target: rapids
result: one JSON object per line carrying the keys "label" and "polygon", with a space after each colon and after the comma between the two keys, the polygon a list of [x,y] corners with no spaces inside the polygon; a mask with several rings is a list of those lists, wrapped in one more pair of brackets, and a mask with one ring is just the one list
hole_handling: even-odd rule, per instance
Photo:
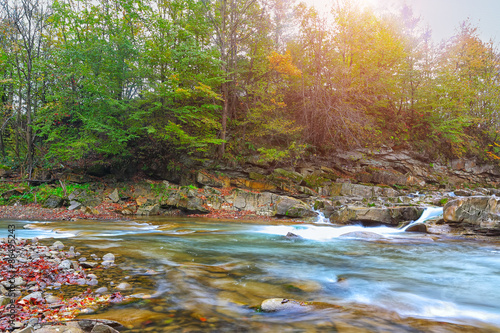
{"label": "rapids", "polygon": [[[179,218],[145,218],[137,221],[62,221],[52,222],[0,221],[0,230],[7,231],[7,224],[16,224],[16,237],[59,238],[65,245],[96,252],[99,256],[110,251],[116,255],[118,265],[124,269],[123,277],[114,277],[116,285],[126,276],[134,288],[130,293],[142,293],[137,301],[104,310],[88,317],[124,320],[132,332],[142,332],[146,322],[151,332],[204,331],[231,332],[288,332],[318,331],[367,332],[414,332],[418,331],[469,332],[500,332],[500,307],[498,292],[500,281],[500,245],[493,243],[486,244],[468,240],[447,239],[425,234],[411,233],[388,227],[337,226],[324,223],[308,224],[254,221],[243,222]],[[300,312],[263,313],[258,311],[259,303],[268,298],[285,298],[322,304],[317,309]],[[286,238],[288,231],[302,238]],[[134,322],[129,312],[142,317]],[[96,288],[106,284],[102,281]]]}

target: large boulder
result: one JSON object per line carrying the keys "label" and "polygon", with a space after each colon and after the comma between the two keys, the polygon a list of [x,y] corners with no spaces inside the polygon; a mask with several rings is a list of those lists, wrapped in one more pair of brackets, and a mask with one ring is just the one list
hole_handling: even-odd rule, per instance
{"label": "large boulder", "polygon": [[421,215],[424,209],[420,207],[408,206],[403,206],[399,207],[389,207],[391,208],[383,207],[346,207],[333,211],[329,217],[329,218],[332,223],[346,223],[352,221],[363,221],[378,222],[386,224],[395,225],[395,226],[404,221],[417,220]]}
{"label": "large boulder", "polygon": [[447,203],[443,209],[444,211],[443,216],[445,221],[451,223],[460,223],[469,224],[479,229],[483,229],[485,231],[492,231],[500,233],[500,198],[492,196],[473,196],[471,197],[464,197]]}
{"label": "large boulder", "polygon": [[317,215],[317,213],[313,212],[310,206],[300,200],[291,197],[283,196],[277,200],[276,205],[276,216],[297,217],[301,218],[304,217],[312,217]]}

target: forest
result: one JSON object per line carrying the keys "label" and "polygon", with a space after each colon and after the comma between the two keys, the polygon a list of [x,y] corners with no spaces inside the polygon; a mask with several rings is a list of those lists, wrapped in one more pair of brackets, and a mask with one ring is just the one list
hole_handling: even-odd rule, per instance
{"label": "forest", "polygon": [[493,42],[480,40],[477,27],[467,21],[457,26],[455,35],[440,43],[433,42],[431,32],[407,5],[397,11],[383,15],[352,1],[333,1],[328,15],[293,0],[4,0],[0,6],[0,167],[19,170],[30,178],[36,170],[66,167],[75,168],[93,165],[133,165],[147,173],[153,162],[169,166],[184,155],[201,160],[207,158],[243,162],[255,159],[277,163],[295,161],[313,154],[326,155],[359,147],[406,147],[443,159],[472,156],[491,161],[497,159],[498,149],[500,86],[500,62],[498,50]]}

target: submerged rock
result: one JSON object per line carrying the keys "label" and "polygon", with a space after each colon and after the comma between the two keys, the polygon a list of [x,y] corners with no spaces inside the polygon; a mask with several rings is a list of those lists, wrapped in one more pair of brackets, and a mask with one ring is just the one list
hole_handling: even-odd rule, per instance
{"label": "submerged rock", "polygon": [[312,306],[305,302],[300,302],[300,301],[283,298],[274,298],[272,299],[268,299],[264,300],[261,304],[261,309],[266,312],[271,312],[287,310],[307,310],[312,308]]}
{"label": "submerged rock", "polygon": [[373,240],[384,239],[385,237],[376,233],[367,231],[352,231],[354,232],[349,232],[341,235],[338,237],[349,238],[354,238],[369,239]]}

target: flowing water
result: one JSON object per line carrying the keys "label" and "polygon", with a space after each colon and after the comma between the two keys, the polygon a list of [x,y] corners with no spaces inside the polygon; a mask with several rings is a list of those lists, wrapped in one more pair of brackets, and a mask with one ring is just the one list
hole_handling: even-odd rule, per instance
{"label": "flowing water", "polygon": [[[499,244],[441,238],[425,234],[407,233],[389,227],[336,226],[325,224],[303,224],[283,222],[239,222],[201,219],[165,218],[146,218],[134,221],[62,221],[54,222],[0,221],[1,236],[7,235],[7,223],[16,223],[16,237],[59,237],[67,247],[73,245],[82,252],[92,252],[100,255],[110,252],[116,254],[118,266],[125,271],[119,276],[106,276],[107,270],[97,272],[101,286],[112,288],[109,283],[129,282],[134,288],[129,294],[141,294],[142,298],[88,315],[93,318],[107,318],[121,321],[133,332],[397,332],[500,332],[500,248]],[[259,312],[260,302],[269,298],[281,298],[312,302],[313,306],[298,310],[270,313]],[[285,237],[290,232],[297,236]]]}

